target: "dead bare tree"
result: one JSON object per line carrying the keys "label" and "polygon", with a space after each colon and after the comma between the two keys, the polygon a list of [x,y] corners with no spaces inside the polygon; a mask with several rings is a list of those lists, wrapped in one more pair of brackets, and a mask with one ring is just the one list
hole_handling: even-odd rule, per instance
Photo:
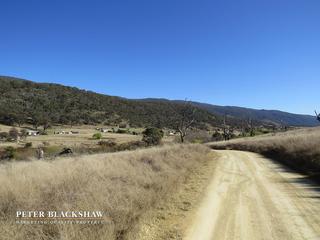
{"label": "dead bare tree", "polygon": [[183,143],[185,138],[188,133],[189,130],[195,122],[196,120],[196,109],[192,104],[190,101],[185,100],[185,101],[182,105],[178,110],[177,115],[176,128],[177,132],[179,132],[181,142]]}
{"label": "dead bare tree", "polygon": [[228,137],[228,126],[226,124],[226,117],[227,119],[226,115],[224,115],[223,126],[222,125],[223,131],[223,136],[225,141],[229,140]]}
{"label": "dead bare tree", "polygon": [[316,117],[319,122],[320,120],[320,113],[319,115],[315,109],[315,111]]}
{"label": "dead bare tree", "polygon": [[233,136],[234,129],[231,126],[227,125],[227,116],[225,113],[222,127],[223,129],[223,136],[225,141],[230,140]]}
{"label": "dead bare tree", "polygon": [[249,132],[251,137],[255,135],[254,129],[255,131],[253,122],[251,118],[249,118],[248,121],[248,126]]}
{"label": "dead bare tree", "polygon": [[241,123],[240,127],[241,127],[240,131],[241,129],[241,136],[244,137],[245,137],[248,131],[248,127],[247,120],[242,120]]}

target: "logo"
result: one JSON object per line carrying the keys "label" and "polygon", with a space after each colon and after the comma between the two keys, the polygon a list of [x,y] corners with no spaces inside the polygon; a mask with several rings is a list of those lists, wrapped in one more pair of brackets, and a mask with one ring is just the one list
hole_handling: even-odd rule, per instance
{"label": "logo", "polygon": [[107,223],[111,221],[108,215],[102,211],[59,211],[53,210],[39,211],[35,211],[17,210],[15,218],[17,224],[103,224]]}

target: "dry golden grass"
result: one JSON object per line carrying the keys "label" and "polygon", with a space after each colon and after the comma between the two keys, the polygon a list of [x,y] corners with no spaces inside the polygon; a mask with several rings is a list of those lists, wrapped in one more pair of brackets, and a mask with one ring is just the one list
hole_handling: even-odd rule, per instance
{"label": "dry golden grass", "polygon": [[[35,240],[46,239],[82,240],[115,239],[135,239],[135,227],[141,217],[146,215],[161,200],[176,190],[179,185],[193,168],[209,160],[209,148],[199,145],[174,145],[140,150],[107,154],[100,154],[58,159],[54,161],[13,162],[0,165],[0,233],[1,239],[20,240],[31,239]],[[21,225],[14,222],[15,214],[17,210],[97,210],[106,212],[111,217],[111,223],[100,225]]]}
{"label": "dry golden grass", "polygon": [[296,169],[312,175],[318,175],[320,172],[320,130],[319,126],[314,128],[310,128],[294,130],[286,132],[274,134],[270,134],[249,138],[242,138],[224,142],[210,143],[209,146],[218,149],[231,149],[257,152],[273,158],[286,164]]}
{"label": "dry golden grass", "polygon": [[[27,142],[32,142],[34,146],[38,146],[43,144],[43,142],[47,142],[48,143],[52,146],[60,146],[77,147],[81,147],[92,146],[97,145],[100,140],[96,140],[92,139],[92,135],[98,131],[92,131],[92,133],[83,133],[71,135],[42,135],[38,136],[30,137],[27,138]],[[122,143],[141,140],[142,137],[138,135],[125,134],[107,133],[102,133],[103,140],[111,140],[117,143]]]}
{"label": "dry golden grass", "polygon": [[[28,136],[26,140],[19,143],[15,142],[0,142],[0,147],[8,147],[6,146],[18,147],[24,145],[25,142],[32,142],[33,147],[43,146],[43,142],[51,144],[49,146],[74,147],[82,147],[95,146],[100,141],[92,139],[93,134],[100,132],[95,129],[98,128],[106,128],[111,129],[111,127],[100,126],[86,125],[79,126],[72,126],[74,127],[66,126],[55,126],[51,128],[47,131],[48,135]],[[128,142],[141,140],[142,136],[141,135],[123,134],[111,133],[101,133],[104,140],[111,140],[119,144]],[[8,132],[12,127],[0,124],[0,131]],[[76,131],[80,134],[54,134],[54,132],[60,132],[63,131],[67,132],[72,131]],[[141,129],[132,129],[132,131],[141,132]],[[15,127],[19,131],[24,128]],[[29,128],[32,126],[24,126]]]}

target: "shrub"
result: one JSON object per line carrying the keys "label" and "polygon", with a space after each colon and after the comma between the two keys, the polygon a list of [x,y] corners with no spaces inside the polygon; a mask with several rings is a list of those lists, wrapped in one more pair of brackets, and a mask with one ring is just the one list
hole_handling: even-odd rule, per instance
{"label": "shrub", "polygon": [[119,128],[127,128],[128,126],[128,124],[126,123],[120,123],[119,126]]}
{"label": "shrub", "polygon": [[203,143],[203,140],[201,139],[195,139],[191,141],[193,142],[191,143],[199,144]]}
{"label": "shrub", "polygon": [[117,133],[124,134],[124,133],[128,133],[128,130],[126,129],[120,129],[120,127],[117,131]]}
{"label": "shrub", "polygon": [[23,138],[27,138],[28,134],[26,129],[22,129],[20,132],[20,136]]}
{"label": "shrub", "polygon": [[100,133],[95,133],[94,135],[93,133],[93,138],[98,140],[101,139],[102,139],[102,134]]}
{"label": "shrub", "polygon": [[2,160],[6,159],[6,154],[4,149],[0,149],[0,160]]}
{"label": "shrub", "polygon": [[215,131],[212,135],[212,141],[219,141],[223,140],[223,135],[217,131]]}
{"label": "shrub", "polygon": [[9,136],[10,135],[6,132],[0,132],[0,140],[7,140]]}
{"label": "shrub", "polygon": [[43,149],[46,154],[46,156],[53,157],[51,156],[55,156],[62,151],[61,147],[59,146],[44,146],[44,148]]}
{"label": "shrub", "polygon": [[111,147],[112,148],[116,146],[117,144],[113,141],[99,141],[98,145],[102,146],[103,147]]}
{"label": "shrub", "polygon": [[161,129],[155,128],[147,128],[143,133],[143,138],[142,140],[148,145],[156,145],[160,144],[162,137],[163,139],[164,133]]}
{"label": "shrub", "polygon": [[18,139],[19,133],[17,129],[15,128],[11,128],[9,131],[9,136],[10,140],[13,140],[14,141]]}
{"label": "shrub", "polygon": [[28,142],[25,144],[25,148],[31,148],[32,146],[32,142]]}
{"label": "shrub", "polygon": [[5,148],[5,158],[10,159],[11,159],[15,157],[16,149],[14,147],[10,146],[9,146]]}

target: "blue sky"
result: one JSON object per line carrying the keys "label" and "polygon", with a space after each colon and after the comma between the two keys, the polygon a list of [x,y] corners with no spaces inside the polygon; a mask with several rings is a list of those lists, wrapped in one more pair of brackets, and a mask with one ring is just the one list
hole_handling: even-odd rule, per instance
{"label": "blue sky", "polygon": [[26,78],[34,81],[60,83],[111,95],[116,95],[131,98],[158,97],[173,99],[186,99],[222,105],[235,105],[255,108],[278,109],[292,112],[312,114],[315,108],[320,109],[319,93],[320,85],[320,0],[223,0],[219,1],[187,0],[116,0],[112,1],[102,0],[34,1],[1,0],[0,5],[0,74]]}

